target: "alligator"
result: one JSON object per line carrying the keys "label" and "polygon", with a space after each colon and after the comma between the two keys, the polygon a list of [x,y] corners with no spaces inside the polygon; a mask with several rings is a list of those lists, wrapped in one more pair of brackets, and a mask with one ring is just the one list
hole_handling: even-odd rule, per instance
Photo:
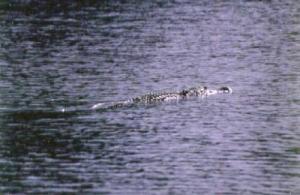
{"label": "alligator", "polygon": [[122,107],[136,104],[141,103],[147,104],[150,103],[167,101],[172,100],[178,100],[185,99],[189,97],[204,97],[212,95],[217,94],[223,93],[228,94],[232,93],[232,89],[229,87],[221,87],[218,89],[208,89],[208,88],[204,86],[205,87],[199,86],[201,87],[195,87],[187,89],[184,89],[178,92],[172,92],[152,93],[148,94],[129,99],[129,100],[114,102],[109,104],[105,103],[99,103],[92,106],[92,109],[105,109]]}

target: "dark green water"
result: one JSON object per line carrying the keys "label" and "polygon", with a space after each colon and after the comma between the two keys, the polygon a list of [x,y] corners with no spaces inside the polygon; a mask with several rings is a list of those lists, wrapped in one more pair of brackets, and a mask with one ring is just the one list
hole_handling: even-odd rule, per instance
{"label": "dark green water", "polygon": [[[65,3],[58,1],[21,1],[16,3],[1,0],[0,5],[0,194],[193,194],[248,194],[293,195],[300,194],[300,55],[300,5],[297,0],[239,1],[158,0],[138,1],[133,0],[89,1],[69,1]],[[229,96],[213,96],[203,99],[135,106],[113,110],[93,111],[88,108],[99,102],[114,102],[158,90],[179,89],[200,84],[214,88],[225,85],[231,87],[234,93]]]}

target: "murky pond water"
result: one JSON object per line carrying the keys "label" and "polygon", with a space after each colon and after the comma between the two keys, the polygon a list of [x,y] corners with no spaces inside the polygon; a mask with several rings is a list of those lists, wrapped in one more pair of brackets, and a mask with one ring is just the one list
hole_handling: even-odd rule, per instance
{"label": "murky pond water", "polygon": [[[122,194],[300,194],[300,4],[295,0],[236,1],[160,0],[139,1],[135,0],[90,1],[46,2],[24,1],[14,4],[0,0],[0,193],[21,194],[25,193]],[[204,85],[214,88],[225,85],[233,88],[233,95],[219,95],[206,98],[147,105],[140,105],[111,110],[95,111],[88,109],[96,103],[123,100],[153,91],[176,90],[197,85]]]}

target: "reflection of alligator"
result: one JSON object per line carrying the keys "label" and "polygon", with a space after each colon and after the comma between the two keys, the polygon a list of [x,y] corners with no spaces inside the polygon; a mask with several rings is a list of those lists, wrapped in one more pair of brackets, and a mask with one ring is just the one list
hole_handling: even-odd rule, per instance
{"label": "reflection of alligator", "polygon": [[184,99],[190,97],[196,96],[199,97],[203,97],[220,93],[232,93],[232,89],[229,87],[222,87],[216,90],[210,89],[206,87],[193,87],[195,88],[186,89],[176,92],[158,93],[156,94],[152,93],[145,95],[133,98],[128,100],[116,102],[109,104],[103,103],[99,103],[93,106],[92,109],[111,108],[116,108],[134,104],[139,103],[149,103],[165,101],[172,100],[177,100]]}

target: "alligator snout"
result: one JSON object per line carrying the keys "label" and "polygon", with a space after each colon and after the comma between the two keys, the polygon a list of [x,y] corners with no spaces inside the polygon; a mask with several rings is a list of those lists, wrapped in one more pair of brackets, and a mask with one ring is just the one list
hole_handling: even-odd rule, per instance
{"label": "alligator snout", "polygon": [[219,93],[232,93],[232,89],[230,87],[224,86],[225,87],[221,87],[218,89]]}

